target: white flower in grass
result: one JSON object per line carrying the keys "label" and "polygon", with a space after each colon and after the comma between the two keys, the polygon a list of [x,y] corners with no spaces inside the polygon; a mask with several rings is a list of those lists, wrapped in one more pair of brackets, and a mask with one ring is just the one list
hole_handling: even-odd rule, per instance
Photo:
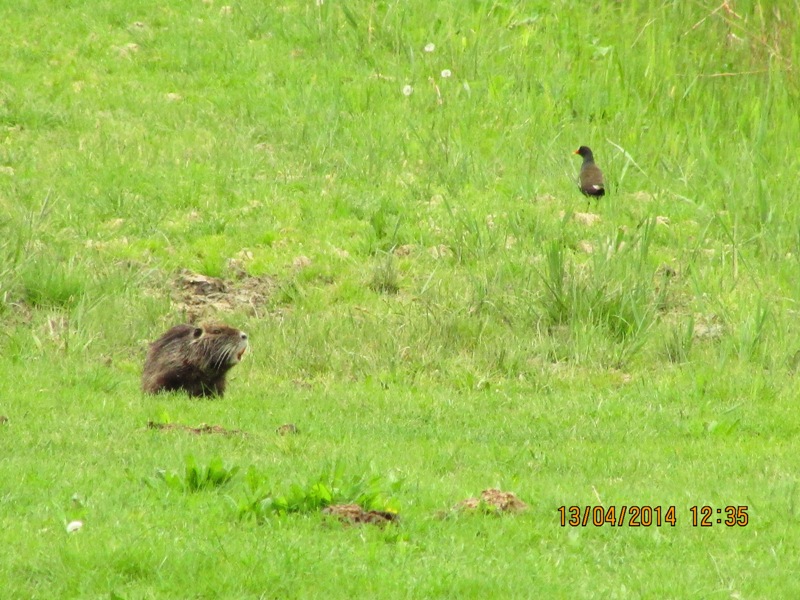
{"label": "white flower in grass", "polygon": [[67,525],[66,529],[67,533],[73,533],[79,530],[83,527],[83,522],[78,520],[74,520],[76,521],[72,521]]}
{"label": "white flower in grass", "polygon": [[444,78],[448,78],[452,76],[452,74],[451,70],[447,69],[445,69],[441,71],[441,77]]}
{"label": "white flower in grass", "polygon": [[435,48],[435,44],[431,43],[427,43],[424,48],[424,51],[430,53],[434,52]]}
{"label": "white flower in grass", "polygon": [[413,87],[410,85],[405,85],[402,89],[402,91],[403,95],[408,97],[409,96],[413,93]]}

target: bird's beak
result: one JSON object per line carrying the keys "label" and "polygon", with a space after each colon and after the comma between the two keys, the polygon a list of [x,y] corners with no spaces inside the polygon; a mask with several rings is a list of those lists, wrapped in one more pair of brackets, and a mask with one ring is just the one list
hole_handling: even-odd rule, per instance
{"label": "bird's beak", "polygon": [[579,155],[579,150],[577,150],[572,153],[577,155],[578,153]]}

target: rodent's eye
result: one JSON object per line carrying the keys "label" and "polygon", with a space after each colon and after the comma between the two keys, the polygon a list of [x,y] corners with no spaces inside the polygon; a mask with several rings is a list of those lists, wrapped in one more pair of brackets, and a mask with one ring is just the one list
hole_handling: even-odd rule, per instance
{"label": "rodent's eye", "polygon": [[193,334],[194,338],[200,338],[203,333],[203,332],[202,328],[195,328]]}

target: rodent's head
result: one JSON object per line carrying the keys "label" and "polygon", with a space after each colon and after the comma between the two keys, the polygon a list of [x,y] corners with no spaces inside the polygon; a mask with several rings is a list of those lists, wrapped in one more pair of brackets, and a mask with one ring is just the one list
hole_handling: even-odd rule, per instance
{"label": "rodent's head", "polygon": [[191,332],[193,352],[196,356],[202,357],[205,369],[211,371],[226,371],[240,362],[248,348],[248,338],[247,334],[237,329],[221,324],[203,324],[202,326],[196,327]]}

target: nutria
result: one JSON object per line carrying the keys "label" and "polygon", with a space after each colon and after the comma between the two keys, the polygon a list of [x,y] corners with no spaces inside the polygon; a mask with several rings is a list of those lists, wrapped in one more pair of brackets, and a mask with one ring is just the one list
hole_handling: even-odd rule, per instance
{"label": "nutria", "polygon": [[173,327],[151,345],[145,363],[142,378],[142,388],[145,393],[155,394],[161,391],[183,390],[192,396],[223,396],[226,383],[226,372],[240,361],[248,347],[247,335],[240,330],[221,324],[212,324],[200,326],[181,324]]}

